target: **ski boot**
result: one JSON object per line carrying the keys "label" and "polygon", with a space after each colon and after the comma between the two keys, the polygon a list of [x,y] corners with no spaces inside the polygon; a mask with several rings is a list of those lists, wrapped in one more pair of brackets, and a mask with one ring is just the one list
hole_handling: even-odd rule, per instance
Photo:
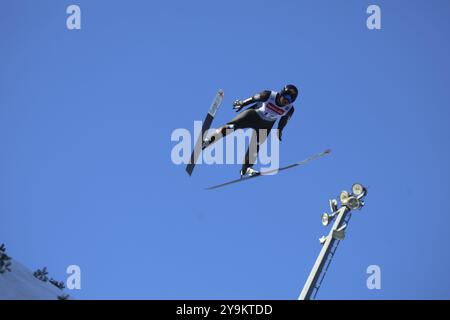
{"label": "ski boot", "polygon": [[259,171],[252,169],[254,168],[248,167],[244,173],[242,169],[240,172],[241,179],[242,178],[247,176],[248,177],[249,177],[257,175],[261,174],[260,173]]}
{"label": "ski boot", "polygon": [[202,142],[202,150],[203,150],[209,146],[209,145],[213,143],[215,139],[214,139],[215,137],[213,136],[209,138],[205,138]]}

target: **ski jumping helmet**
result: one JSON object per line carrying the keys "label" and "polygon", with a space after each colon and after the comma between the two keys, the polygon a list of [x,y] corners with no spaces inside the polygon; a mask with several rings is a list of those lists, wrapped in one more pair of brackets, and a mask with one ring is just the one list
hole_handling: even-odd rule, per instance
{"label": "ski jumping helmet", "polygon": [[280,95],[282,96],[290,102],[288,103],[293,103],[296,99],[298,95],[298,90],[294,85],[290,84],[284,86],[282,90],[280,91]]}

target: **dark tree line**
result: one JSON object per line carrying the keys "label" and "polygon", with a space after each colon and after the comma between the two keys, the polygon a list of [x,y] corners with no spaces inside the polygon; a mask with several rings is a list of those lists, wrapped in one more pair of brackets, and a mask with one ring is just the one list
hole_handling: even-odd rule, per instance
{"label": "dark tree line", "polygon": [[1,244],[0,249],[0,274],[4,274],[6,272],[10,272],[11,270],[11,257],[9,257],[6,253],[6,248],[4,244]]}
{"label": "dark tree line", "polygon": [[[41,281],[50,283],[56,287],[61,290],[65,289],[65,285],[63,281],[58,281],[52,278],[48,279],[48,271],[46,266],[44,268],[36,270],[33,274],[34,277]],[[11,258],[6,253],[6,249],[5,244],[0,244],[0,275],[11,271]],[[70,296],[67,294],[62,293],[61,295],[57,296],[57,300],[68,300]]]}
{"label": "dark tree line", "polygon": [[48,280],[48,272],[46,267],[42,268],[44,269],[40,269],[36,270],[33,274],[35,278],[36,277],[39,281],[40,280],[44,282],[47,282]]}
{"label": "dark tree line", "polygon": [[59,283],[56,279],[55,281],[53,278],[49,280],[50,283],[59,289],[62,290],[65,288],[64,282],[60,281]]}

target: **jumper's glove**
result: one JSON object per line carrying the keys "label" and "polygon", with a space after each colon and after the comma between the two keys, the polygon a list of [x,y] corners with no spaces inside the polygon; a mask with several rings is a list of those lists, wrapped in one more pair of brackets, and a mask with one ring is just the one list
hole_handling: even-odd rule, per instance
{"label": "jumper's glove", "polygon": [[237,101],[234,101],[233,105],[233,109],[237,112],[239,112],[243,107],[243,102],[239,100],[235,100]]}
{"label": "jumper's glove", "polygon": [[281,140],[282,142],[282,130],[279,130],[278,128],[277,132],[277,136],[280,142]]}

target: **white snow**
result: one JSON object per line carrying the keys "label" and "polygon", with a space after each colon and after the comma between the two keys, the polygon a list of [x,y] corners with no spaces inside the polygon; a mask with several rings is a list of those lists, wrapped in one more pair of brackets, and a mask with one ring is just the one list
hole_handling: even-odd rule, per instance
{"label": "white snow", "polygon": [[64,292],[48,282],[44,282],[34,277],[33,272],[13,259],[11,259],[11,272],[6,271],[6,272],[0,275],[0,300],[56,300],[58,296],[64,295]]}

